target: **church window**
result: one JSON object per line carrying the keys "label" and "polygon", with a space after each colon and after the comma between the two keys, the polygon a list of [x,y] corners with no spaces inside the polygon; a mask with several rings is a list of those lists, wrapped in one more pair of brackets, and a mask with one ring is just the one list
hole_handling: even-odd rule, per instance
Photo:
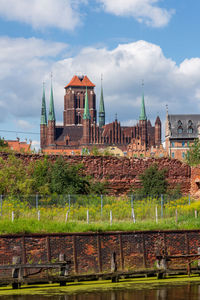
{"label": "church window", "polygon": [[172,158],[176,157],[175,156],[174,152],[172,152]]}
{"label": "church window", "polygon": [[178,124],[178,126],[182,126],[182,123],[179,119]]}
{"label": "church window", "polygon": [[190,120],[189,119],[188,124],[189,127],[193,125],[192,121]]}
{"label": "church window", "polygon": [[185,142],[183,140],[182,145],[183,148],[185,146]]}
{"label": "church window", "polygon": [[182,158],[185,158],[185,154],[186,153],[182,152]]}
{"label": "church window", "polygon": [[175,145],[173,141],[171,145],[173,148]]}
{"label": "church window", "polygon": [[187,142],[187,146],[189,147],[190,146],[190,142],[188,140]]}

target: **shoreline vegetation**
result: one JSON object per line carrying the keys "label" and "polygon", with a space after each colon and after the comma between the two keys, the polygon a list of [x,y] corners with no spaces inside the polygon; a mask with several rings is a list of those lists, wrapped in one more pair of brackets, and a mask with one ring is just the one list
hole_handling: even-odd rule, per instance
{"label": "shoreline vegetation", "polygon": [[133,290],[152,289],[161,288],[174,285],[175,286],[179,286],[189,284],[196,284],[200,282],[199,276],[191,276],[184,275],[180,276],[166,277],[168,278],[158,280],[156,277],[144,278],[136,278],[122,279],[117,283],[113,283],[109,280],[103,280],[87,282],[80,282],[68,283],[66,287],[61,287],[57,284],[53,284],[41,285],[35,284],[32,286],[23,286],[17,290],[13,290],[11,286],[5,287],[0,287],[0,296],[23,295],[37,295],[52,296],[68,294],[69,295],[92,292],[101,292],[121,290]]}

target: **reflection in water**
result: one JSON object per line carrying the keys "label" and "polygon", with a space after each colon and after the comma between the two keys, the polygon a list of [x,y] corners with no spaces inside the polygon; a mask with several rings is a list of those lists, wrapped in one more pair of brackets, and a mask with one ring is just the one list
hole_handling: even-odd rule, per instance
{"label": "reflection in water", "polygon": [[27,295],[29,296],[6,296],[0,297],[1,300],[200,300],[200,284],[188,284],[181,286],[168,286],[157,289],[132,290],[126,290],[102,292],[92,293],[85,293],[73,295],[63,295],[57,296],[59,295],[49,296],[39,296],[37,295],[33,296]]}

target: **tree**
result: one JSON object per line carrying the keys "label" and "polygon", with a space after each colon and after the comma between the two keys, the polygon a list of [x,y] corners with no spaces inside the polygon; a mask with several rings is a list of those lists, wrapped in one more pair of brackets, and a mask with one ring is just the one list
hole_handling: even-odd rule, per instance
{"label": "tree", "polygon": [[0,148],[8,148],[8,144],[4,139],[0,137]]}
{"label": "tree", "polygon": [[141,193],[144,195],[148,196],[159,197],[160,195],[165,193],[167,189],[166,173],[166,169],[159,170],[157,164],[154,164],[144,171],[144,173],[140,175],[139,179],[140,178],[142,186]]}
{"label": "tree", "polygon": [[187,162],[190,166],[194,166],[200,164],[200,143],[199,139],[196,139],[193,144],[192,144],[187,152],[187,159],[186,157]]}

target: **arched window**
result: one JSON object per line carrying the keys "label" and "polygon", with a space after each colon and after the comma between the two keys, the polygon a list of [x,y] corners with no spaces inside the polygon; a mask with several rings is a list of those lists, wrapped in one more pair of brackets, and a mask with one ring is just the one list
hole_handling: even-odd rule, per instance
{"label": "arched window", "polygon": [[179,119],[178,124],[178,126],[182,126],[182,123]]}
{"label": "arched window", "polygon": [[178,128],[178,132],[179,134],[183,133],[183,129],[180,125]]}
{"label": "arched window", "polygon": [[193,133],[193,127],[192,126],[193,124],[191,120],[189,120],[188,123],[188,130],[187,130],[189,134]]}
{"label": "arched window", "polygon": [[193,128],[191,127],[188,128],[188,132],[189,134],[193,133]]}

